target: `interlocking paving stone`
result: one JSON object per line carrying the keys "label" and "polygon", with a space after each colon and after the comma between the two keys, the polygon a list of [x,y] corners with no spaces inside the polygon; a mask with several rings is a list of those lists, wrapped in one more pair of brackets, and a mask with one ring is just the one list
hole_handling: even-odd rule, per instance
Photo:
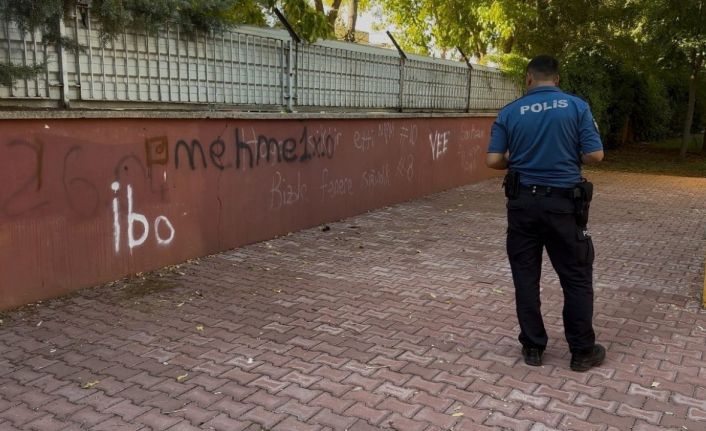
{"label": "interlocking paving stone", "polygon": [[[505,253],[505,211],[498,178],[329,224],[330,232],[315,228],[146,274],[143,279],[124,280],[4,314],[0,332],[0,429],[63,431],[86,429],[247,430],[364,430],[511,429],[535,431],[558,429],[611,431],[615,430],[702,429],[706,420],[706,313],[699,309],[706,241],[706,179],[609,173],[589,173],[596,186],[590,225],[597,252],[595,268],[595,323],[598,340],[609,348],[605,364],[586,373],[572,373],[562,326],[560,284],[547,261],[543,270],[543,310],[550,339],[542,367],[527,367],[521,360],[510,270]],[[175,287],[134,297],[126,296],[123,288],[160,279]]]}

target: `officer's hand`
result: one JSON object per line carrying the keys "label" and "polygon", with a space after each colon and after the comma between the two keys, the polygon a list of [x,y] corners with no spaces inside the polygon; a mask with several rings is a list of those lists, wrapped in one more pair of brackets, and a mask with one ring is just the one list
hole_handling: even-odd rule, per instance
{"label": "officer's hand", "polygon": [[581,159],[582,163],[587,164],[594,164],[599,162],[603,160],[604,156],[604,152],[601,150],[593,152],[582,154]]}

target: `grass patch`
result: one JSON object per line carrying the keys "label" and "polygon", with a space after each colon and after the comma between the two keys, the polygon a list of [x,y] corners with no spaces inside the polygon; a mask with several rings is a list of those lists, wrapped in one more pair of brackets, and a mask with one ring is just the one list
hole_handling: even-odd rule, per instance
{"label": "grass patch", "polygon": [[[598,171],[616,171],[692,177],[706,177],[706,152],[694,150],[688,154],[685,160],[679,158],[680,139],[657,142],[656,143],[624,145],[616,149],[606,150],[604,161],[596,165],[592,165],[587,169]],[[698,145],[702,144],[699,139]]]}
{"label": "grass patch", "polygon": [[[652,148],[661,149],[670,149],[678,151],[681,149],[682,143],[682,137],[676,137],[674,138],[667,139],[660,141],[647,143],[646,145]],[[694,134],[689,142],[688,151],[692,151],[697,152],[702,150],[703,144],[703,134]]]}

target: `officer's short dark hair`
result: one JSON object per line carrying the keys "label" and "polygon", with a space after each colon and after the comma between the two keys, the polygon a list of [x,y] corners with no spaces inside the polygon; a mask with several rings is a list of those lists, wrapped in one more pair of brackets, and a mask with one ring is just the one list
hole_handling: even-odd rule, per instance
{"label": "officer's short dark hair", "polygon": [[559,63],[557,59],[549,55],[538,55],[530,61],[527,67],[527,72],[532,74],[538,79],[552,79],[558,76],[559,72]]}

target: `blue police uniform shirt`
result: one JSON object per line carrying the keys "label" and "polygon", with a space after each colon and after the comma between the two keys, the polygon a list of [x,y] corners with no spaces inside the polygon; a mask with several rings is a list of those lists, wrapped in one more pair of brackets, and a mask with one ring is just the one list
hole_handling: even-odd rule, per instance
{"label": "blue police uniform shirt", "polygon": [[572,187],[581,180],[581,154],[603,150],[597,127],[588,104],[578,97],[562,92],[559,88],[552,86],[540,86],[531,90],[524,96],[505,106],[500,112],[492,127],[488,153],[504,153],[509,150],[509,168],[519,172],[521,184],[526,186],[533,185],[568,188]]}

